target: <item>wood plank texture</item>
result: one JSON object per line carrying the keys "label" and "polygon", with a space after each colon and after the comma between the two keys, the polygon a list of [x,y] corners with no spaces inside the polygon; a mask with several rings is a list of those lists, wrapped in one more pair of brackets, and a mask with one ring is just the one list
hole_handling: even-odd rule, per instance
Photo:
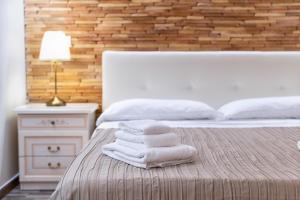
{"label": "wood plank texture", "polygon": [[12,189],[17,188],[15,187],[19,184],[19,180],[18,176],[15,176],[4,188],[3,186],[1,190],[0,191],[0,199],[3,199],[6,194],[10,193]]}
{"label": "wood plank texture", "polygon": [[44,32],[48,30],[62,30],[72,36],[72,61],[64,62],[58,73],[58,84],[60,96],[69,102],[94,102],[101,103],[101,53],[105,50],[188,50],[299,50],[300,44],[300,2],[295,0],[287,0],[283,1],[275,0],[205,0],[201,1],[183,0],[48,0],[44,1],[30,0],[25,0],[26,46],[28,99],[32,102],[43,102],[49,99],[53,92],[54,81],[49,63],[39,61],[38,57],[41,38]]}
{"label": "wood plank texture", "polygon": [[53,191],[41,191],[37,190],[25,191],[20,190],[20,186],[18,186],[15,188],[6,195],[3,199],[4,200],[48,200],[50,197]]}

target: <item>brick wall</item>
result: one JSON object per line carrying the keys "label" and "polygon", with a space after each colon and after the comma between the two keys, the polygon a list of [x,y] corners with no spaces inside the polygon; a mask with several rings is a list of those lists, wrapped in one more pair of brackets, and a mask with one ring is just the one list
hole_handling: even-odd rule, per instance
{"label": "brick wall", "polygon": [[101,54],[103,50],[203,50],[299,50],[300,44],[300,2],[291,0],[272,1],[268,0],[200,0],[196,1],[188,0],[99,0],[25,0],[26,46],[28,99],[32,102],[42,102],[49,99],[53,91],[53,78],[49,63],[38,61],[40,41],[44,32],[48,30],[62,30],[72,36],[72,61],[63,63],[58,75],[60,95],[69,102],[96,102],[101,103]]}

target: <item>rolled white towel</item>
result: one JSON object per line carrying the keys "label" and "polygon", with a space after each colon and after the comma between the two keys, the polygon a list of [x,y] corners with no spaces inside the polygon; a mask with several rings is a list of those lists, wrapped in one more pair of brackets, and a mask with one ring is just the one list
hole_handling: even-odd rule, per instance
{"label": "rolled white towel", "polygon": [[120,122],[118,126],[121,130],[132,133],[132,134],[141,135],[150,135],[167,133],[171,131],[171,128],[168,126],[163,124],[163,123],[155,121],[156,120],[134,120],[136,121]]}
{"label": "rolled white towel", "polygon": [[106,155],[118,160],[122,161],[135,166],[144,168],[157,167],[161,167],[189,162],[192,162],[197,152],[195,148],[191,146],[181,144],[176,146],[171,147],[167,147],[147,148],[140,150],[135,150],[126,146],[120,145],[116,143],[112,143],[102,146],[102,152]]}
{"label": "rolled white towel", "polygon": [[179,138],[175,133],[168,133],[156,135],[137,135],[133,134],[120,130],[119,130],[115,132],[115,136],[120,139],[131,142],[136,143],[140,143],[146,145],[146,147],[166,147],[178,145],[180,143]]}

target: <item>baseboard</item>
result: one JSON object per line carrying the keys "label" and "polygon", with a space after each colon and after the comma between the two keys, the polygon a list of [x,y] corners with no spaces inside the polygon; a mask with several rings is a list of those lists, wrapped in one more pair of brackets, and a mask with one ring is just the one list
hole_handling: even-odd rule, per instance
{"label": "baseboard", "polygon": [[7,194],[14,188],[18,185],[19,181],[19,173],[15,175],[1,186],[0,187],[0,199],[4,197]]}

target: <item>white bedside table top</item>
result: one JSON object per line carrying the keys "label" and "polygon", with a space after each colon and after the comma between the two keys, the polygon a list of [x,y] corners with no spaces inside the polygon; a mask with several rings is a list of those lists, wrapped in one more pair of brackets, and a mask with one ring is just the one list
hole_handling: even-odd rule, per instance
{"label": "white bedside table top", "polygon": [[43,103],[32,103],[24,105],[23,105],[16,108],[15,111],[18,114],[63,114],[82,113],[90,113],[95,112],[98,108],[98,104],[94,103],[69,103],[68,102],[66,106],[50,107],[45,105],[47,104]]}

